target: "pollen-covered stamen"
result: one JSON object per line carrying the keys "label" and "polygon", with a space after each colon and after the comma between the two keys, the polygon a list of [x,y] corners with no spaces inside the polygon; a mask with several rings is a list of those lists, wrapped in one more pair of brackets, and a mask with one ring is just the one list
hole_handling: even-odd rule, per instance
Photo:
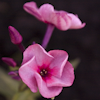
{"label": "pollen-covered stamen", "polygon": [[40,71],[40,75],[43,77],[45,77],[47,74],[48,73],[47,70],[44,69]]}

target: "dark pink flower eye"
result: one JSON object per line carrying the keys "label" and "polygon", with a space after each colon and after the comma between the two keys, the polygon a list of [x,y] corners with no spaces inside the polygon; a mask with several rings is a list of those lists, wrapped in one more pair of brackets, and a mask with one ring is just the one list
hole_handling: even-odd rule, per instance
{"label": "dark pink flower eye", "polygon": [[50,72],[51,74],[51,70],[49,68],[49,64],[47,67],[44,63],[43,65],[38,67],[38,69],[39,67],[38,72],[43,79],[46,79],[50,77],[48,76],[51,76]]}

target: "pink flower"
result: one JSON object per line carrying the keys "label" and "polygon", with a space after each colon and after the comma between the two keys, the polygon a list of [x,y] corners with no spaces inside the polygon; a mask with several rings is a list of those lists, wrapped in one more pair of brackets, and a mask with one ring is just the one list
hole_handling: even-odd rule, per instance
{"label": "pink flower", "polygon": [[38,44],[35,44],[30,46],[24,51],[22,64],[20,68],[19,69],[19,75],[24,83],[30,88],[32,92],[37,92],[38,88],[43,97],[47,98],[51,98],[56,96],[59,95],[63,88],[63,87],[67,87],[72,85],[74,80],[74,70],[72,66],[67,60],[68,60],[68,56],[67,52],[66,52],[62,50],[52,50],[48,52],[45,51],[43,47]]}
{"label": "pink flower", "polygon": [[35,2],[32,1],[30,2],[25,3],[23,7],[25,11],[26,11],[34,16],[38,19],[46,23],[52,24],[56,26],[58,29],[62,30],[75,29],[79,29],[84,27],[85,25],[86,24],[81,22],[81,20],[76,16],[78,15],[74,15],[74,14],[63,11],[58,11],[53,9],[55,8],[50,4],[43,4],[39,9],[37,6]]}

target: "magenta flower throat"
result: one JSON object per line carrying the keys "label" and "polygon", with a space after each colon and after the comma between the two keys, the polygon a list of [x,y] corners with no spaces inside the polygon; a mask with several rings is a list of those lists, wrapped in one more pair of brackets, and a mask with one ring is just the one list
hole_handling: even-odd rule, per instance
{"label": "magenta flower throat", "polygon": [[50,70],[45,67],[45,66],[44,64],[40,70],[39,68],[39,73],[43,79],[44,78],[45,78],[49,76],[50,74]]}

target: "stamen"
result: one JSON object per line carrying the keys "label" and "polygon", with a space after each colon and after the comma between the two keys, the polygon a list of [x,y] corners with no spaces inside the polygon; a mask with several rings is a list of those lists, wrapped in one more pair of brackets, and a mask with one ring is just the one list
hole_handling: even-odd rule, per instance
{"label": "stamen", "polygon": [[46,74],[47,76],[47,70],[43,69],[42,71],[41,69],[40,75],[44,77]]}

